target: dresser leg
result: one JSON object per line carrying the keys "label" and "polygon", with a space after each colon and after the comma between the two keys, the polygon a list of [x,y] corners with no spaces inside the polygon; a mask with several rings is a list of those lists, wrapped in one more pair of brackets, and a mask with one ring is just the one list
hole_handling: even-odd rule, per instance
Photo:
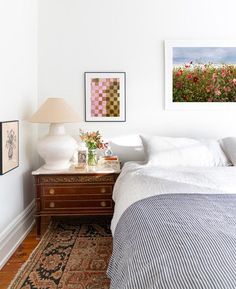
{"label": "dresser leg", "polygon": [[40,239],[41,235],[41,216],[36,216],[36,239]]}

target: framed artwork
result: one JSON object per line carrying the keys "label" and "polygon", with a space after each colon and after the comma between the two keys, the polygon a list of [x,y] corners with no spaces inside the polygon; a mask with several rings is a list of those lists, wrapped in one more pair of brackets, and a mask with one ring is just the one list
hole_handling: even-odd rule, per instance
{"label": "framed artwork", "polygon": [[14,169],[19,166],[19,121],[15,120],[14,121],[10,121],[0,122],[0,174],[2,175]]}
{"label": "framed artwork", "polygon": [[236,43],[222,42],[218,42],[182,41],[165,41],[165,109],[236,109]]}
{"label": "framed artwork", "polygon": [[90,122],[126,122],[126,76],[125,72],[85,72],[85,121]]}
{"label": "framed artwork", "polygon": [[78,150],[78,161],[77,168],[83,169],[86,168],[87,160],[87,150]]}

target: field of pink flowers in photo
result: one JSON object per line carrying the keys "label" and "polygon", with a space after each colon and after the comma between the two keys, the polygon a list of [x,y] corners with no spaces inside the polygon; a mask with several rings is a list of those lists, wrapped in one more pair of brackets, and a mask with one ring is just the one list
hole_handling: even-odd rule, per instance
{"label": "field of pink flowers in photo", "polygon": [[173,101],[176,102],[236,102],[236,66],[227,64],[223,64],[219,66],[215,66],[212,64],[198,64],[188,63],[183,66],[173,67]]}

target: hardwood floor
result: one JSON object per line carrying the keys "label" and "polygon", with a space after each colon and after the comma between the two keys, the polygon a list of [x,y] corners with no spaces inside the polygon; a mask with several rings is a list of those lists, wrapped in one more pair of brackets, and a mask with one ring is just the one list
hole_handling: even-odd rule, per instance
{"label": "hardwood floor", "polygon": [[[9,285],[16,274],[23,264],[28,258],[31,253],[38,244],[40,240],[36,240],[36,226],[34,226],[32,230],[27,236],[23,242],[20,245],[12,256],[0,271],[0,289],[4,289],[8,288]],[[45,232],[49,223],[50,219],[46,218],[42,220],[42,232]]]}

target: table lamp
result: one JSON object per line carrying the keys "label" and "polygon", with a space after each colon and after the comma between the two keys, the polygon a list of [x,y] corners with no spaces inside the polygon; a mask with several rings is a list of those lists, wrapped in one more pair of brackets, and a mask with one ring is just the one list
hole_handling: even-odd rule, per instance
{"label": "table lamp", "polygon": [[77,147],[77,143],[74,138],[70,136],[65,133],[64,123],[79,122],[80,118],[78,113],[73,110],[65,101],[63,98],[48,98],[36,112],[32,116],[29,121],[35,123],[50,123],[49,134],[40,140],[37,147],[39,155],[44,159],[45,163],[44,168],[52,170],[62,170],[70,168],[70,161]]}

